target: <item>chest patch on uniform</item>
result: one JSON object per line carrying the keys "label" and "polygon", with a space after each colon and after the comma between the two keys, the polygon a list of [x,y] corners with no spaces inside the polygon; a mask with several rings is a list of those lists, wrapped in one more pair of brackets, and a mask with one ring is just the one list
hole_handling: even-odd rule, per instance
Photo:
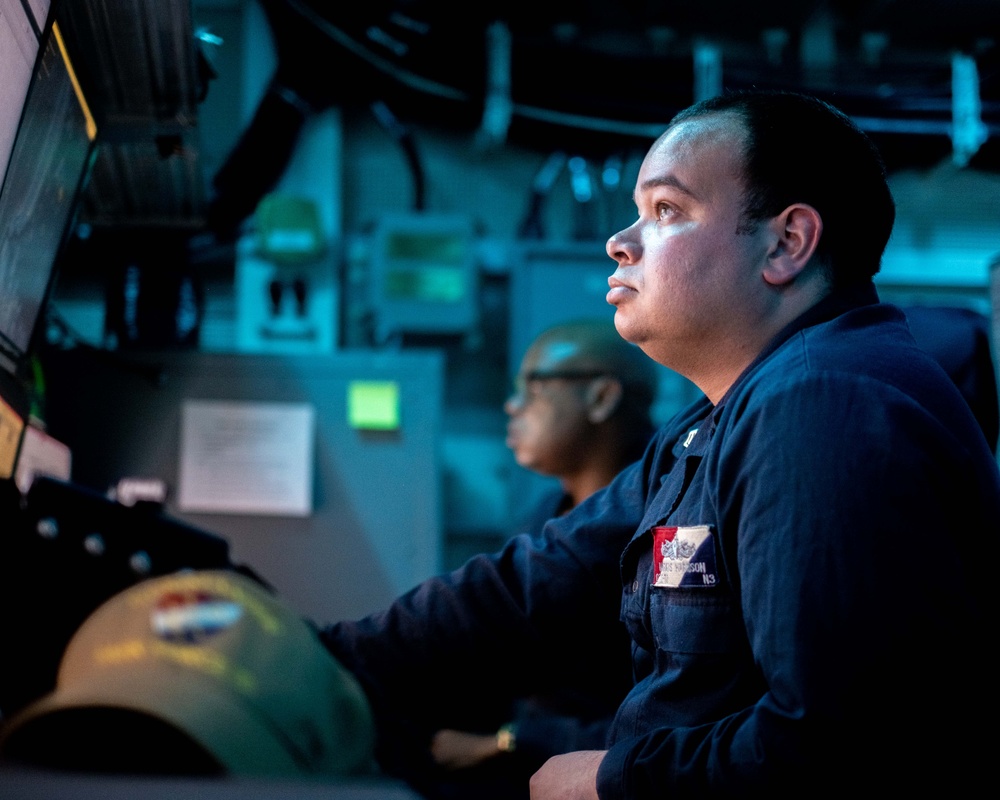
{"label": "chest patch on uniform", "polygon": [[716,585],[718,581],[713,539],[708,525],[671,527],[657,526],[653,528],[653,546],[654,586],[673,587],[707,587]]}

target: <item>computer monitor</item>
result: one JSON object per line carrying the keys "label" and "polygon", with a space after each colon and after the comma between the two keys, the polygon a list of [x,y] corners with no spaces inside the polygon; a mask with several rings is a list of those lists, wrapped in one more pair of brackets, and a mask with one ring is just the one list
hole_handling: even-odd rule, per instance
{"label": "computer monitor", "polygon": [[79,199],[96,155],[96,124],[79,85],[55,18],[58,3],[45,0],[0,0],[0,168],[4,177],[0,186],[0,478],[8,477],[14,465],[27,413],[26,399],[18,381],[29,358],[33,342],[56,271],[59,256],[75,221]]}
{"label": "computer monitor", "polygon": [[0,193],[0,344],[15,363],[26,355],[55,270],[57,258],[75,216],[80,191],[93,159],[96,125],[77,82],[57,25],[52,23],[44,32]]}
{"label": "computer monitor", "polygon": [[41,31],[49,16],[49,0],[35,0],[27,9],[20,0],[0,0],[0,187],[4,178],[39,50]]}

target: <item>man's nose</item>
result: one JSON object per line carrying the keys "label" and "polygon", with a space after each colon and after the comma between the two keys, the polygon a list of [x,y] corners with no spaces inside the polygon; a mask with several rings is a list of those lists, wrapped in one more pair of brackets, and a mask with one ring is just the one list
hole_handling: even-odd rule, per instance
{"label": "man's nose", "polygon": [[503,407],[504,412],[509,416],[513,416],[525,407],[525,395],[523,387],[516,386],[504,402]]}
{"label": "man's nose", "polygon": [[631,227],[620,231],[609,238],[606,244],[606,251],[611,258],[619,264],[629,262],[635,261],[638,257],[639,248],[635,238]]}

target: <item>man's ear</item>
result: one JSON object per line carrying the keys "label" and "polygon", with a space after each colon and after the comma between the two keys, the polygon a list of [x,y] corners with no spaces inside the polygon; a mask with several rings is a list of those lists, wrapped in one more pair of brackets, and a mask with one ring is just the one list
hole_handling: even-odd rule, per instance
{"label": "man's ear", "polygon": [[801,273],[815,253],[823,228],[822,219],[816,209],[806,204],[793,204],[772,220],[769,224],[773,239],[763,274],[765,281],[772,285],[784,285],[789,283]]}
{"label": "man's ear", "polygon": [[607,376],[594,379],[590,383],[586,392],[587,410],[587,418],[593,424],[598,424],[607,420],[618,407],[622,400],[623,390],[621,382],[616,378]]}

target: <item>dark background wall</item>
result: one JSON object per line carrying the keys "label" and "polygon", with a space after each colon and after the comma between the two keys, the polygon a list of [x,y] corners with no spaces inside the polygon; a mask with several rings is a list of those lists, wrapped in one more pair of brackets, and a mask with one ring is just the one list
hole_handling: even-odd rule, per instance
{"label": "dark background wall", "polygon": [[[991,315],[990,272],[1000,250],[1000,92],[998,70],[999,6],[990,2],[715,3],[709,7],[678,3],[610,2],[474,5],[422,2],[324,3],[307,0],[211,0],[125,5],[90,0],[72,5],[66,25],[81,61],[81,77],[103,113],[104,148],[54,295],[53,312],[84,342],[111,349],[129,346],[117,337],[124,264],[138,264],[157,303],[173,309],[171,281],[185,275],[198,294],[198,324],[194,341],[176,342],[154,328],[131,346],[250,356],[269,353],[322,357],[343,351],[394,352],[430,348],[442,356],[441,426],[435,458],[442,489],[441,523],[425,536],[442,543],[443,565],[501,542],[518,501],[541,484],[515,465],[505,447],[502,405],[523,346],[538,329],[564,315],[612,316],[603,298],[611,263],[604,252],[606,237],[632,220],[631,189],[644,151],[674,111],[719,88],[758,85],[811,91],[834,101],[866,127],[883,149],[900,211],[878,283],[884,296],[904,303],[960,305]],[[307,271],[329,340],[302,344],[261,339],[248,322],[266,306],[265,283],[280,267],[252,255],[261,235],[256,202],[272,193],[314,202],[326,251]],[[442,223],[462,232],[464,276],[473,281],[459,303],[428,312],[426,328],[394,330],[378,278],[386,260],[386,231]],[[693,387],[665,370],[658,414],[665,417],[690,397]],[[406,477],[387,464],[384,479],[367,500]],[[73,455],[83,476],[91,455],[84,446]],[[131,25],[114,37],[95,23]]]}

